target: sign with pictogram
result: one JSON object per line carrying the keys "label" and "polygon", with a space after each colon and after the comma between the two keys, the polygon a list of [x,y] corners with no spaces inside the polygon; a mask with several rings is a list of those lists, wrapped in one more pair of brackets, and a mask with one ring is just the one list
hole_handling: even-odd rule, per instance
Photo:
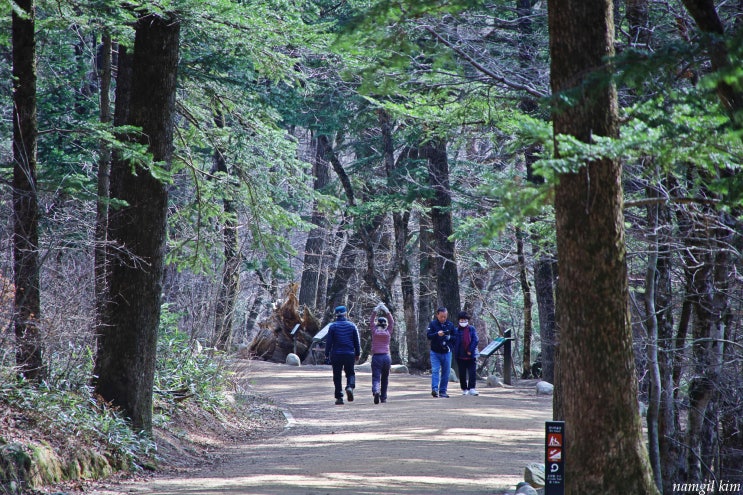
{"label": "sign with pictogram", "polygon": [[562,449],[560,448],[548,448],[547,453],[547,461],[551,463],[556,462],[562,462]]}
{"label": "sign with pictogram", "polygon": [[562,434],[560,433],[548,433],[547,438],[547,447],[562,447]]}
{"label": "sign with pictogram", "polygon": [[565,424],[563,421],[546,421],[545,450],[545,495],[564,495],[565,490],[564,485],[564,450],[565,446],[564,442]]}

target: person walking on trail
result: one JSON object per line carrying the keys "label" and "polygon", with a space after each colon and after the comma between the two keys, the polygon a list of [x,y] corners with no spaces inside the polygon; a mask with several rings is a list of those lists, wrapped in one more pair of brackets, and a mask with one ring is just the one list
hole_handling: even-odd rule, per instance
{"label": "person walking on trail", "polygon": [[470,317],[464,310],[458,314],[458,324],[452,349],[456,362],[462,395],[479,395],[476,389],[476,368],[477,358],[479,354],[478,349],[478,337],[475,327],[469,324]]}
{"label": "person walking on trail", "polygon": [[346,381],[345,391],[348,402],[354,401],[355,375],[354,365],[360,355],[360,336],[356,325],[347,319],[347,310],[345,306],[337,306],[334,311],[336,320],[329,327],[326,340],[325,357],[331,361],[335,391],[336,405],[343,405],[342,375],[345,371]]}
{"label": "person walking on trail", "polygon": [[451,367],[451,351],[450,346],[454,344],[453,339],[456,330],[454,326],[448,319],[448,310],[444,307],[439,307],[436,311],[435,319],[430,322],[427,329],[427,336],[430,341],[431,348],[430,353],[430,357],[432,368],[432,377],[431,384],[433,397],[437,397],[448,398],[447,390]]}
{"label": "person walking on trail", "polygon": [[[390,346],[390,341],[394,331],[394,320],[391,312],[381,301],[372,311],[370,324],[372,337],[371,344],[372,359],[371,363],[372,377],[372,391],[374,404],[385,403],[387,399],[388,384],[391,365]],[[377,316],[384,313],[388,317],[382,316]]]}

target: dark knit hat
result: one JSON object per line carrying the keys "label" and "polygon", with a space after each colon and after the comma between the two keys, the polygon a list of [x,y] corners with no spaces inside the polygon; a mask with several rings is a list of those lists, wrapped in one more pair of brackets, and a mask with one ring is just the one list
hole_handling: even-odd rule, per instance
{"label": "dark knit hat", "polygon": [[344,306],[339,306],[335,308],[335,315],[345,315],[347,312],[347,308]]}
{"label": "dark knit hat", "polygon": [[377,320],[378,325],[384,327],[388,326],[388,322],[386,318],[384,317],[378,317]]}

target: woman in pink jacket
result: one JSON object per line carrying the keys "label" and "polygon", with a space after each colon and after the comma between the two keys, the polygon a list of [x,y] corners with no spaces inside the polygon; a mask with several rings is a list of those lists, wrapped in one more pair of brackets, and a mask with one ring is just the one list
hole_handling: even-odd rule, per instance
{"label": "woman in pink jacket", "polygon": [[394,329],[394,320],[391,313],[385,305],[380,302],[373,310],[370,323],[372,339],[371,344],[372,360],[371,364],[372,372],[372,391],[375,404],[385,403],[387,399],[387,395],[389,376],[391,365],[390,346],[390,342]]}

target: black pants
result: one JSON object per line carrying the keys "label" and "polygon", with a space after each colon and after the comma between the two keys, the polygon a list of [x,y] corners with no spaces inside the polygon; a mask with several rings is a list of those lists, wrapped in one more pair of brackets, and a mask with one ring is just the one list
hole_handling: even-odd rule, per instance
{"label": "black pants", "polygon": [[461,389],[463,390],[476,389],[476,367],[477,361],[474,359],[463,359],[457,358],[456,360],[458,368],[458,375]]}
{"label": "black pants", "polygon": [[342,372],[345,371],[346,379],[346,387],[355,388],[355,370],[354,366],[355,362],[355,355],[332,355],[331,359],[333,374],[333,380],[335,388],[335,398],[343,398],[342,376]]}

